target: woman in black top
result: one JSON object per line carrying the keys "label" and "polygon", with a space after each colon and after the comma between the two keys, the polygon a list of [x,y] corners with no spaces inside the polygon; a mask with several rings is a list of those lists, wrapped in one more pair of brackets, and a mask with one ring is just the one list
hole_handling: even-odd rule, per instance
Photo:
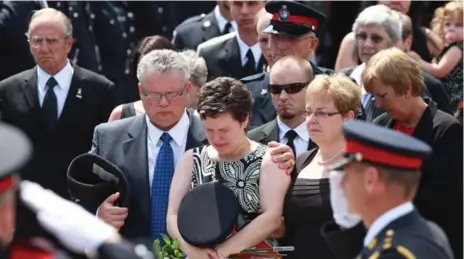
{"label": "woman in black top", "polygon": [[344,140],[341,129],[344,121],[355,118],[361,103],[361,92],[359,87],[347,77],[343,75],[317,75],[308,87],[306,94],[307,129],[312,140],[316,143],[318,147],[301,155],[298,159],[297,164],[298,176],[291,186],[284,207],[285,234],[281,241],[282,245],[294,246],[296,251],[288,253],[287,259],[330,259],[335,257],[321,236],[320,231],[322,225],[333,218],[330,202],[330,190],[328,178],[328,172],[325,167],[326,163],[334,162],[341,158],[344,146]]}

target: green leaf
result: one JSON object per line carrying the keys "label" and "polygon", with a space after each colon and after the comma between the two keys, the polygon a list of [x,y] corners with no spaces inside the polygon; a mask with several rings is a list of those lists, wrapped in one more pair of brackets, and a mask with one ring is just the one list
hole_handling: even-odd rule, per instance
{"label": "green leaf", "polygon": [[183,253],[178,250],[177,249],[174,253],[175,258],[179,258],[177,259],[183,258]]}
{"label": "green leaf", "polygon": [[178,250],[179,248],[179,243],[177,239],[176,239],[175,240],[174,239],[172,243],[172,247],[174,250]]}
{"label": "green leaf", "polygon": [[154,248],[155,254],[156,254],[158,258],[163,258],[158,256],[161,256],[162,248],[161,250],[160,241],[161,240],[157,239],[154,242]]}
{"label": "green leaf", "polygon": [[167,235],[163,234],[161,234],[162,237],[165,243],[165,244],[170,245],[171,245],[171,241],[169,237]]}

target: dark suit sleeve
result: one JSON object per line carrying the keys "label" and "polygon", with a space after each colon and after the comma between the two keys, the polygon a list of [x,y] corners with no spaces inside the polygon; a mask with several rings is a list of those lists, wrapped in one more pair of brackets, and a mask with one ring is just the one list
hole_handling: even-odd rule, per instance
{"label": "dark suit sleeve", "polygon": [[[27,24],[32,14],[32,12],[37,6],[34,1],[2,1],[0,4],[0,39],[6,39],[9,33],[20,33],[16,30],[20,24],[25,23]],[[25,36],[23,40],[26,40]]]}
{"label": "dark suit sleeve", "polygon": [[447,113],[452,114],[454,114],[453,113],[448,95],[445,91],[443,84],[437,79],[427,75],[424,77],[427,89],[430,94],[430,96],[435,103],[437,104],[437,108]]}
{"label": "dark suit sleeve", "polygon": [[135,245],[129,242],[125,241],[120,241],[122,242],[111,244],[105,244],[101,246],[98,250],[98,258],[101,259],[154,259],[155,257],[151,251],[146,247],[142,245]]}
{"label": "dark suit sleeve", "polygon": [[101,118],[101,122],[107,122],[113,109],[121,102],[121,100],[117,100],[116,95],[116,88],[114,84],[115,83],[109,82],[106,87],[106,93],[103,99]]}
{"label": "dark suit sleeve", "polygon": [[321,230],[321,234],[324,239],[327,243],[329,247],[336,256],[337,259],[350,259],[354,258],[362,251],[363,241],[364,237],[366,233],[364,226],[360,223],[354,227],[349,229],[342,229],[334,222],[328,222],[322,226]]}

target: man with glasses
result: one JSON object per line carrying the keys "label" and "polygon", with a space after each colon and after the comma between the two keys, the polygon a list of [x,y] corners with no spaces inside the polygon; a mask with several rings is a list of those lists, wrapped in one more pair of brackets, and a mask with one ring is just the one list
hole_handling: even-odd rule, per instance
{"label": "man with glasses", "polygon": [[[312,69],[310,64],[307,60],[291,55],[279,59],[271,68],[269,90],[273,106],[277,112],[277,118],[269,122],[250,131],[247,135],[253,140],[265,144],[274,141],[288,145],[293,151],[296,157],[316,146],[310,139],[305,123],[306,116],[305,113],[305,89],[314,78]],[[296,178],[296,175],[291,176]]]}
{"label": "man with glasses", "polygon": [[[27,37],[32,55],[37,65],[33,68],[12,76],[0,82],[0,116],[1,120],[16,126],[26,133],[34,145],[34,153],[30,162],[21,172],[23,179],[34,181],[64,197],[69,200],[69,193],[66,187],[66,174],[68,165],[74,157],[89,150],[93,131],[96,125],[106,121],[114,106],[113,83],[98,74],[84,69],[70,62],[67,57],[73,45],[72,28],[71,21],[62,13],[52,8],[44,8],[34,13],[30,21]],[[19,211],[15,235],[29,235],[39,230],[32,225],[28,215]]]}
{"label": "man with glasses", "polygon": [[[318,43],[317,34],[326,18],[325,16],[305,4],[299,3],[295,1],[268,1],[265,6],[266,11],[273,15],[270,24],[264,32],[270,35],[269,40],[269,46],[273,61],[276,62],[279,58],[290,55],[294,55],[309,61],[310,55],[317,47]],[[276,112],[271,100],[268,87],[269,83],[269,71],[241,79],[246,84],[253,93],[254,101],[250,123],[250,128],[254,128],[276,119]],[[325,73],[331,73],[332,71],[327,69],[321,68],[310,62],[314,75]]]}

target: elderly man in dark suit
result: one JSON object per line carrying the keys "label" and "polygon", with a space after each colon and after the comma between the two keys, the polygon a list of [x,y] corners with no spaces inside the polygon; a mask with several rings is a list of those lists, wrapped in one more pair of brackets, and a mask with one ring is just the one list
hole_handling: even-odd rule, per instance
{"label": "elderly man in dark suit", "polygon": [[256,16],[260,10],[264,7],[264,1],[230,1],[230,9],[232,17],[237,24],[237,32],[230,36],[224,37],[214,38],[206,42],[199,45],[197,51],[199,56],[202,56],[206,62],[208,70],[208,76],[210,80],[217,77],[225,76],[238,79],[261,72],[265,61],[258,43],[258,39],[256,31]]}
{"label": "elderly man in dark suit", "polygon": [[[270,1],[266,3],[265,8],[267,12],[273,14],[269,25],[264,32],[269,34],[269,45],[273,61],[269,63],[274,62],[283,56],[294,55],[304,59],[309,60],[310,55],[317,47],[318,43],[317,34],[320,28],[320,24],[324,22],[326,18],[324,15],[304,4],[293,1]],[[268,91],[269,79],[269,72],[254,75],[241,79],[249,88],[252,92],[254,98],[254,102],[252,110],[252,116],[250,122],[250,128],[255,128],[275,119],[276,117],[276,112],[271,100],[271,96]],[[331,70],[319,67],[310,62],[314,75],[325,73],[332,73]]]}
{"label": "elderly man in dark suit", "polygon": [[177,49],[189,49],[196,50],[201,43],[216,37],[227,34],[236,30],[237,26],[236,22],[231,18],[229,3],[228,1],[217,1],[217,4],[213,11],[207,14],[202,14],[189,18],[176,27],[173,33],[173,43]]}
{"label": "elderly man in dark suit", "polygon": [[[38,66],[10,77],[0,82],[0,115],[2,120],[16,126],[25,132],[34,144],[34,154],[29,164],[22,171],[22,178],[37,182],[64,197],[70,197],[66,188],[66,170],[71,160],[76,156],[84,152],[88,151],[94,127],[106,120],[114,106],[113,83],[97,74],[79,67],[70,62],[67,58],[73,44],[71,21],[62,13],[52,8],[46,8],[35,12],[31,19],[27,35],[32,55]],[[19,213],[16,235],[23,231],[34,232],[33,227],[29,227],[27,214]]]}
{"label": "elderly man in dark suit", "polygon": [[156,50],[143,57],[139,64],[137,74],[139,81],[139,90],[146,114],[126,119],[103,124],[95,128],[91,152],[100,155],[123,170],[132,188],[129,199],[130,208],[121,208],[113,206],[113,202],[118,198],[118,194],[111,195],[108,199],[99,206],[97,214],[106,222],[119,229],[124,225],[120,233],[129,238],[151,237],[158,238],[162,227],[164,218],[155,217],[162,214],[167,207],[167,197],[173,172],[165,163],[175,164],[184,151],[205,144],[206,140],[201,120],[186,109],[188,102],[188,95],[191,89],[188,65],[179,53],[169,50]]}

